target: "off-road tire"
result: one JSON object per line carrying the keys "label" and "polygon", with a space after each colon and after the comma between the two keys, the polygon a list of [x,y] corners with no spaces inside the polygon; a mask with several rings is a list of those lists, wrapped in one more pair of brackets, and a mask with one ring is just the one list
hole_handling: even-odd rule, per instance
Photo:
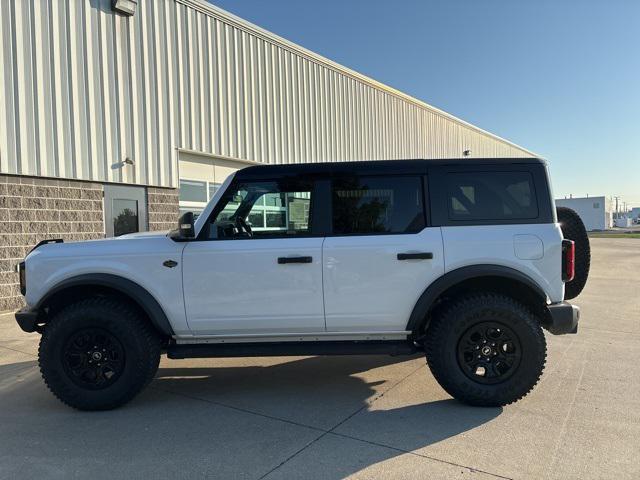
{"label": "off-road tire", "polygon": [[578,296],[582,291],[586,284],[589,275],[591,255],[590,254],[590,244],[588,234],[583,222],[579,215],[572,209],[565,207],[557,207],[557,216],[565,239],[573,240],[575,243],[575,276],[573,280],[565,284],[565,300],[569,300]]}
{"label": "off-road tire", "polygon": [[[114,297],[95,297],[82,300],[68,306],[57,313],[46,325],[39,345],[39,365],[42,376],[49,390],[60,400],[67,405],[80,410],[108,410],[124,405],[140,392],[154,377],[158,367],[161,353],[161,340],[154,329],[138,310],[131,305]],[[88,329],[99,332],[105,332],[116,340],[124,354],[120,372],[112,383],[100,388],[85,388],[74,379],[65,360],[70,339]]]}
{"label": "off-road tire", "polygon": [[[440,385],[453,397],[466,404],[477,406],[495,407],[507,405],[521,399],[530,392],[537,383],[544,369],[546,358],[546,342],[539,320],[522,304],[509,297],[496,294],[487,293],[469,295],[453,301],[431,320],[426,334],[425,349],[427,362],[433,375]],[[471,328],[486,322],[496,322],[506,327],[518,337],[521,349],[521,355],[518,365],[505,380],[496,379],[496,384],[485,384],[471,379],[464,370],[458,355],[458,348],[462,339]]]}

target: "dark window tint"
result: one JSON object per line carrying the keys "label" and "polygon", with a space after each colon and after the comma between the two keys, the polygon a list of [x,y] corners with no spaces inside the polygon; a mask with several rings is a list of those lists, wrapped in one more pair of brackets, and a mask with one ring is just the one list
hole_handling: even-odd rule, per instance
{"label": "dark window tint", "polygon": [[393,177],[349,177],[333,181],[333,233],[338,234],[406,233],[418,232],[425,227],[425,222],[423,205],[422,182],[420,177],[399,176]]}
{"label": "dark window tint", "polygon": [[472,173],[447,173],[447,197],[449,216],[451,220],[465,221],[470,220],[497,220],[534,219],[538,217],[538,208],[531,174],[527,172],[476,172]]}
{"label": "dark window tint", "polygon": [[114,236],[118,236],[139,231],[138,226],[138,203],[136,200],[126,199],[113,199],[112,210],[113,214]]}

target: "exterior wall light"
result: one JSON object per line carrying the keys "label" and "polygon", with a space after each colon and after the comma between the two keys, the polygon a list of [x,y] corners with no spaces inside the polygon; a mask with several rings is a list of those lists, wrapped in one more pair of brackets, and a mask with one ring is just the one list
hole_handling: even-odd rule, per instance
{"label": "exterior wall light", "polygon": [[135,14],[136,7],[139,0],[112,0],[112,6],[113,10],[126,15],[131,16]]}

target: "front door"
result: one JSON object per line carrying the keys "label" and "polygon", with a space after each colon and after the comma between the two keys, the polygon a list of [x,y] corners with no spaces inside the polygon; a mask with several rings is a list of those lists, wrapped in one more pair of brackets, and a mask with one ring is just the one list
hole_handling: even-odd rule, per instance
{"label": "front door", "polygon": [[312,182],[288,179],[284,181],[233,182],[213,211],[199,240],[188,243],[183,252],[184,292],[186,310],[189,327],[195,335],[266,334],[319,332],[325,329],[322,287],[322,236],[314,236],[311,213],[314,196]]}
{"label": "front door", "polygon": [[422,176],[355,176],[335,179],[332,184],[332,235],[326,238],[323,248],[324,292],[327,331],[351,332],[392,331],[404,331],[412,310],[423,291],[435,280],[443,274],[444,264],[442,241],[440,228],[426,227],[425,200]]}

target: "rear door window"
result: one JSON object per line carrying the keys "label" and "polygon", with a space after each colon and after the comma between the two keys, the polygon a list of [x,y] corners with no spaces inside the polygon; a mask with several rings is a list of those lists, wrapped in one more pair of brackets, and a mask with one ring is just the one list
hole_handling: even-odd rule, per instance
{"label": "rear door window", "polygon": [[537,219],[539,215],[538,206],[532,175],[528,172],[494,172],[447,173],[446,177],[447,201],[449,219],[453,221],[521,220]]}
{"label": "rear door window", "polygon": [[417,233],[425,227],[425,217],[423,201],[422,178],[418,176],[394,176],[382,177],[350,176],[333,180],[332,188],[332,217],[333,233],[339,235],[351,235],[405,233]]}

